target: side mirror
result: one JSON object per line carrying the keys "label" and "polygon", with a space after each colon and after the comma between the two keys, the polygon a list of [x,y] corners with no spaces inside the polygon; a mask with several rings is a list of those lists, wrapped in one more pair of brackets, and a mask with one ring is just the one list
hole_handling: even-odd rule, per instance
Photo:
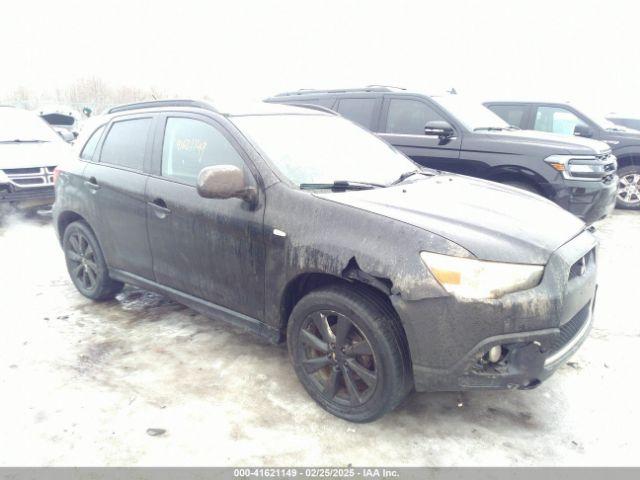
{"label": "side mirror", "polygon": [[205,198],[219,199],[240,198],[252,204],[257,201],[257,193],[254,187],[247,186],[244,173],[240,168],[230,165],[217,165],[203,168],[200,172],[197,179],[197,191],[199,195]]}
{"label": "side mirror", "polygon": [[581,124],[577,124],[574,129],[574,135],[576,136],[585,137],[589,138],[593,136],[593,132],[591,128],[585,125]]}
{"label": "side mirror", "polygon": [[68,130],[64,129],[58,129],[57,132],[61,138],[67,142],[71,143],[72,142],[76,139],[76,135],[72,132]]}
{"label": "side mirror", "polygon": [[430,136],[436,136],[442,139],[448,139],[454,136],[454,132],[453,128],[448,122],[441,120],[434,120],[426,123],[425,128],[425,135]]}
{"label": "side mirror", "polygon": [[92,115],[93,111],[90,107],[86,106],[82,109],[83,113],[86,117],[90,117]]}

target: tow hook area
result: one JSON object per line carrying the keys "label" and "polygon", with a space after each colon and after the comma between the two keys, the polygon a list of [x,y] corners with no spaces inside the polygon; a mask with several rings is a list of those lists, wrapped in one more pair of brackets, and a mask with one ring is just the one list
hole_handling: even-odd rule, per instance
{"label": "tow hook area", "polygon": [[476,374],[508,378],[507,389],[532,389],[541,384],[540,375],[543,370],[545,355],[540,342],[535,341],[531,342],[494,345],[480,357],[474,369]]}

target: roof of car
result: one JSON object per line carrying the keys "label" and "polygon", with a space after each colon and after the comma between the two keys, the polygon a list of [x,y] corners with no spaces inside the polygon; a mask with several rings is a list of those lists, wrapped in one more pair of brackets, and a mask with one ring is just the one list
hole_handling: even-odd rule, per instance
{"label": "roof of car", "polygon": [[414,88],[407,88],[379,85],[370,85],[365,87],[351,88],[327,89],[303,89],[279,93],[269,98],[270,101],[277,101],[283,98],[299,98],[302,100],[306,97],[315,97],[323,95],[376,94],[382,93],[400,95],[419,95],[431,97],[437,97],[455,93],[455,90],[451,91],[444,91],[436,93]]}
{"label": "roof of car", "polygon": [[296,106],[259,102],[237,103],[221,104],[204,101],[187,99],[176,99],[174,100],[159,100],[121,105],[110,108],[103,114],[113,116],[124,113],[138,113],[150,110],[164,110],[168,109],[177,110],[190,110],[195,109],[211,111],[227,116],[269,115],[286,114],[311,115],[327,115],[331,114],[313,106],[306,107],[304,106]]}
{"label": "roof of car", "polygon": [[492,99],[483,101],[483,104],[539,104],[547,104],[551,105],[554,104],[558,104],[571,105],[571,102],[564,100],[551,100],[521,99],[515,99],[511,98],[501,99]]}

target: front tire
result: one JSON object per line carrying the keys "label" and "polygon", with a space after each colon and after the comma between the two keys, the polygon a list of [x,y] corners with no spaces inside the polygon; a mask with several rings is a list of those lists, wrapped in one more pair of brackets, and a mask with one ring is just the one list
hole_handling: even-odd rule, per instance
{"label": "front tire", "polygon": [[69,274],[74,284],[80,293],[86,297],[96,301],[101,301],[111,299],[122,290],[124,284],[109,278],[108,269],[98,242],[92,230],[83,221],[75,221],[65,228],[63,239],[63,249]]}
{"label": "front tire", "polygon": [[287,340],[290,357],[297,375],[309,395],[326,410],[336,416],[354,422],[367,422],[375,420],[399,405],[413,387],[410,358],[405,336],[397,316],[387,303],[365,288],[354,288],[349,285],[335,285],[310,292],[301,299],[292,311],[287,328]]}
{"label": "front tire", "polygon": [[618,174],[619,178],[616,202],[616,207],[624,209],[640,209],[640,166],[636,165],[631,165],[618,169]]}

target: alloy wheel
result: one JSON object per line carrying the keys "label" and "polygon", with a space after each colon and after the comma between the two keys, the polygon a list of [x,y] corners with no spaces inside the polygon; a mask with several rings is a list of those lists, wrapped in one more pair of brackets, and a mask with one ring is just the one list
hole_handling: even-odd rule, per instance
{"label": "alloy wheel", "polygon": [[299,333],[299,347],[301,351],[301,362],[304,373],[325,399],[342,405],[359,406],[367,402],[373,394],[378,381],[378,371],[376,367],[376,356],[370,343],[364,334],[346,315],[330,310],[320,310],[307,316]]}
{"label": "alloy wheel", "polygon": [[640,173],[631,173],[619,177],[618,190],[617,194],[619,199],[626,204],[633,205],[640,203]]}
{"label": "alloy wheel", "polygon": [[87,290],[92,290],[96,285],[98,278],[98,270],[95,252],[86,236],[78,231],[74,231],[69,237],[68,248],[66,253],[70,266],[70,273],[80,286]]}

